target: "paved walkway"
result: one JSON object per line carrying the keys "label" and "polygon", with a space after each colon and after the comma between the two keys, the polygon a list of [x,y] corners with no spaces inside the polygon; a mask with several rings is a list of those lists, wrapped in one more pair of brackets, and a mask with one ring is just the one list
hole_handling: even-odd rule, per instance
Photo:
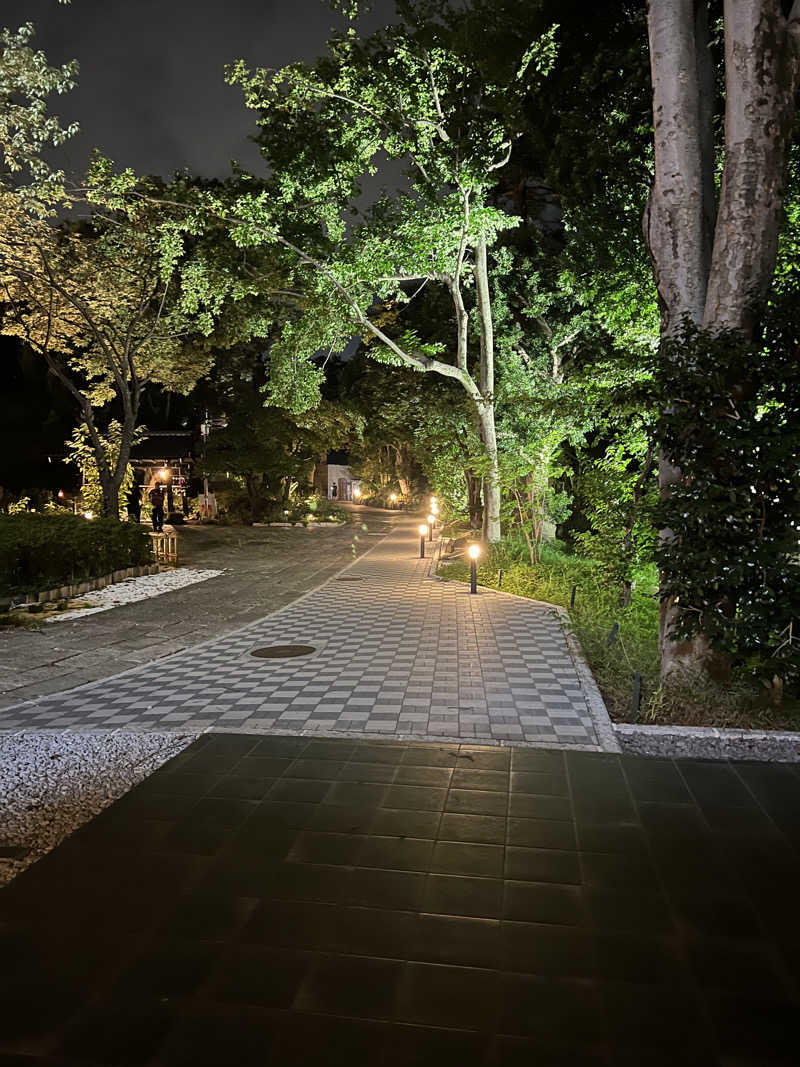
{"label": "paved walkway", "polygon": [[168,594],[70,622],[59,622],[34,630],[0,631],[0,709],[51,693],[67,690],[156,660],[244,626],[289,603],[332,576],[351,561],[355,533],[359,536],[357,551],[364,552],[390,525],[392,514],[376,509],[359,508],[359,519],[369,526],[365,533],[359,525],[318,530],[223,526],[191,526],[181,529],[179,536],[181,562],[197,568],[225,570],[221,576]]}
{"label": "paved walkway", "polygon": [[22,1067],[323,1067],[796,1067],[800,977],[797,887],[800,877],[800,777],[796,766],[640,759],[576,751],[207,734],[0,892],[0,1063]]}
{"label": "paved walkway", "polygon": [[[4,729],[54,728],[165,729],[200,731],[211,728],[252,732],[335,732],[412,737],[536,743],[595,749],[614,746],[613,733],[605,711],[590,711],[587,688],[576,668],[555,610],[487,590],[471,596],[464,585],[429,579],[430,561],[419,559],[415,521],[404,515],[390,534],[352,567],[322,587],[250,626],[182,653],[103,681],[4,710],[1,721]],[[296,658],[262,659],[252,656],[253,650],[276,645],[311,645],[312,653]]]}

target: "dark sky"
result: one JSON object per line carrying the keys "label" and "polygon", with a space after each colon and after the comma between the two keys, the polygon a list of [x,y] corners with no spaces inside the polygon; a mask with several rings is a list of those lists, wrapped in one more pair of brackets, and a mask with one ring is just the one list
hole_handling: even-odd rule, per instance
{"label": "dark sky", "polygon": [[[323,0],[76,0],[66,7],[53,0],[0,0],[0,25],[15,29],[23,22],[32,21],[37,29],[34,45],[45,51],[52,65],[75,59],[80,63],[79,86],[66,96],[53,98],[52,110],[66,123],[77,119],[82,131],[59,151],[58,164],[74,177],[84,171],[91,149],[96,146],[119,165],[168,177],[183,168],[210,176],[226,176],[231,158],[258,173],[259,154],[247,137],[255,132],[255,113],[245,109],[241,89],[224,84],[223,67],[241,57],[250,66],[278,67],[297,60],[311,60],[321,52],[332,27],[345,25]],[[390,21],[394,11],[393,0],[378,0],[373,14],[358,25],[368,30]]]}

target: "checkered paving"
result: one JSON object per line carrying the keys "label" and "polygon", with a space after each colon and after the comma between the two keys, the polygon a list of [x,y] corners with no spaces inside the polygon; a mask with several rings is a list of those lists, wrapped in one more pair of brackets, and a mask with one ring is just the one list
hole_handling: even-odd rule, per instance
{"label": "checkered paving", "polygon": [[[11,708],[0,714],[2,729],[215,729],[261,732],[311,732],[518,742],[601,749],[605,723],[595,722],[555,610],[485,590],[471,596],[465,586],[428,578],[429,561],[418,559],[418,541],[412,521],[403,518],[389,536],[340,576],[285,608],[244,629],[133,671]],[[291,644],[312,645],[314,654],[292,659],[256,659],[250,654],[258,647]]]}

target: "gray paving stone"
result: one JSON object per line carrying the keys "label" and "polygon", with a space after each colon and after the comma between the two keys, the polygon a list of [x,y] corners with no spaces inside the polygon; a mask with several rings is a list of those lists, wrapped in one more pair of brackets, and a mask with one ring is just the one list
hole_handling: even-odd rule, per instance
{"label": "gray paving stone", "polygon": [[[237,631],[159,661],[158,685],[151,686],[149,665],[69,692],[55,692],[1,714],[0,720],[40,728],[87,723],[153,729],[214,724],[245,731],[342,731],[503,741],[553,741],[559,745],[602,748],[579,676],[573,665],[558,615],[551,609],[486,590],[473,597],[461,584],[428,580],[429,563],[409,555],[408,545],[414,540],[413,521],[404,517],[390,535],[354,564],[351,573],[366,580],[350,585],[333,581]],[[298,660],[254,659],[249,653],[268,644],[310,644],[316,651]],[[126,642],[154,646],[151,633],[126,636]]]}

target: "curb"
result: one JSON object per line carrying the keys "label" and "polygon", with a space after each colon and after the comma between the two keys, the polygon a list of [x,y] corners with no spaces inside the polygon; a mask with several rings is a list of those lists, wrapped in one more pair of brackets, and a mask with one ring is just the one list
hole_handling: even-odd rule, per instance
{"label": "curb", "polygon": [[90,592],[99,590],[130,578],[159,573],[161,569],[160,563],[150,564],[120,569],[81,582],[55,587],[35,593],[26,594],[25,600],[12,601],[12,608],[20,608],[32,604],[68,599]]}
{"label": "curb", "polygon": [[785,731],[742,730],[705,727],[689,727],[616,723],[613,727],[623,752],[637,755],[670,758],[677,757],[722,760],[747,760],[765,762],[800,762],[800,733]]}

